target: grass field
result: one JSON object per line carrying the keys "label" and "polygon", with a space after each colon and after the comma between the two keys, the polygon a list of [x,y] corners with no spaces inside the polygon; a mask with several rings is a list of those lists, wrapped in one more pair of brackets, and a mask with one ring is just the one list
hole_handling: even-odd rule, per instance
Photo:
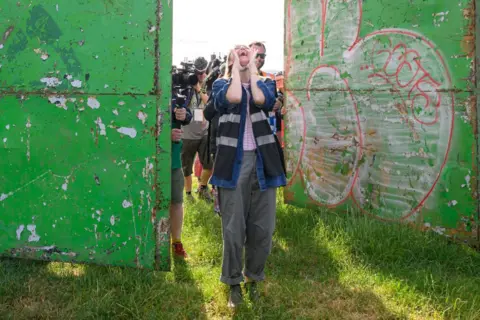
{"label": "grass field", "polygon": [[274,245],[267,267],[267,279],[261,287],[262,297],[260,302],[254,305],[248,301],[235,312],[226,307],[228,288],[219,282],[222,243],[220,220],[205,203],[199,201],[188,205],[183,239],[190,258],[185,262],[174,262],[172,272],[168,273],[119,268],[36,262],[7,259],[0,260],[0,318],[7,319],[223,319],[408,319],[480,319],[480,254],[464,246],[450,243],[440,236],[421,233],[400,225],[386,224],[353,214],[336,214],[331,212],[300,209],[285,205],[279,205]]}

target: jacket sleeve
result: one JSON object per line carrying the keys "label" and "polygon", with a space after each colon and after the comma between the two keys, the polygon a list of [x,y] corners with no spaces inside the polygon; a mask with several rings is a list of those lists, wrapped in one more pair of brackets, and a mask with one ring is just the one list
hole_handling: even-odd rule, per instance
{"label": "jacket sleeve", "polygon": [[207,103],[203,112],[204,116],[207,121],[211,121],[214,117],[216,113],[216,111],[214,105],[214,101],[211,95]]}
{"label": "jacket sleeve", "polygon": [[220,112],[225,111],[228,107],[229,103],[226,97],[226,94],[230,84],[231,80],[222,79],[218,79],[213,83],[212,92],[212,93],[214,101],[214,109]]}
{"label": "jacket sleeve", "polygon": [[256,106],[268,112],[272,110],[274,106],[276,100],[275,95],[275,90],[276,86],[274,81],[270,79],[266,79],[265,81],[259,80],[257,81],[257,85],[258,87],[263,93],[265,97],[265,101],[263,105],[259,106]]}
{"label": "jacket sleeve", "polygon": [[186,126],[187,125],[191,122],[192,118],[192,114],[190,108],[186,107],[185,106],[186,111],[186,115],[185,119],[182,123],[182,126]]}

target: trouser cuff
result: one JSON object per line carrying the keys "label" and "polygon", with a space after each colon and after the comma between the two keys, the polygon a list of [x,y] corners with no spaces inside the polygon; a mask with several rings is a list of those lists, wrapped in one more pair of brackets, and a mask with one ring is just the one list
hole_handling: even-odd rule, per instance
{"label": "trouser cuff", "polygon": [[235,278],[229,278],[222,275],[220,278],[220,281],[228,285],[236,285],[242,283],[244,279],[243,275],[240,276]]}
{"label": "trouser cuff", "polygon": [[264,280],[265,279],[265,275],[263,271],[260,275],[259,275],[252,273],[247,270],[245,270],[244,275],[251,280],[256,281],[254,282],[259,282]]}

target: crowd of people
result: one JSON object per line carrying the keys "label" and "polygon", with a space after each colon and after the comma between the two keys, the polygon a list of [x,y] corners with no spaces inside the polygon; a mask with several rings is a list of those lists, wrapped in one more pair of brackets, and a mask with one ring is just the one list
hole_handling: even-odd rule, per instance
{"label": "crowd of people", "polygon": [[[172,250],[175,257],[188,258],[181,240],[184,210],[184,193],[189,201],[196,201],[192,189],[194,173],[199,180],[197,193],[199,200],[211,202],[222,223],[223,257],[220,281],[230,286],[229,306],[234,307],[243,302],[241,283],[245,281],[245,289],[252,301],[259,299],[257,284],[265,278],[264,268],[271,249],[276,213],[276,189],[287,184],[283,151],[283,77],[281,73],[274,75],[262,71],[266,57],[266,46],[261,42],[252,42],[249,46],[237,45],[222,62],[213,55],[208,63],[204,57],[196,58],[193,64],[197,81],[186,100],[186,106],[172,105],[172,162],[171,185],[172,189],[170,215]],[[173,122],[181,124],[173,127]]]}

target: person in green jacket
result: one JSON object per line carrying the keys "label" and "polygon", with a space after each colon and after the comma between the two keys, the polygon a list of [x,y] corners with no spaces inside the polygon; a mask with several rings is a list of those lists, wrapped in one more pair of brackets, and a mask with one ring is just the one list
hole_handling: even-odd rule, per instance
{"label": "person in green jacket", "polygon": [[186,258],[187,256],[182,244],[181,239],[184,212],[183,207],[183,200],[184,178],[181,160],[182,140],[182,131],[181,126],[189,124],[192,118],[191,111],[187,108],[174,108],[172,111],[172,131],[171,136],[172,144],[171,179],[171,195],[170,218],[170,228],[172,240],[172,249],[175,256],[182,258]]}

